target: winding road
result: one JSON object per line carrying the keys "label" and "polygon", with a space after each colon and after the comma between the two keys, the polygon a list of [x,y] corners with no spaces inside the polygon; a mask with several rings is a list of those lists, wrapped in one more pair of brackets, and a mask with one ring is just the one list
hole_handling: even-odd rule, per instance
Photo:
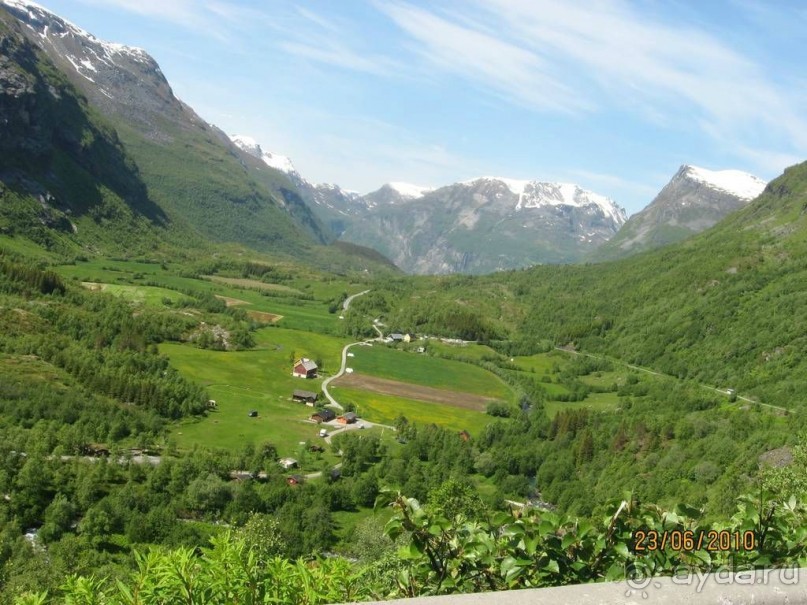
{"label": "winding road", "polygon": [[[347,363],[347,355],[351,347],[359,345],[368,342],[378,341],[382,339],[383,335],[379,329],[373,325],[379,335],[379,338],[355,342],[347,345],[343,348],[341,356],[341,365],[338,373],[324,380],[321,386],[324,395],[331,405],[341,410],[344,410],[343,406],[332,396],[328,389],[329,383],[345,374]],[[348,310],[351,303],[354,299],[360,296],[365,295],[371,291],[369,289],[347,297],[343,303],[343,309]]]}

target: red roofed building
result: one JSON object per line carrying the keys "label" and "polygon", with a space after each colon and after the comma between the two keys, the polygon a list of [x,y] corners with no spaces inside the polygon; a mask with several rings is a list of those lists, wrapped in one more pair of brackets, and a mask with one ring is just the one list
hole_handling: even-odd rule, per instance
{"label": "red roofed building", "polygon": [[293,373],[293,377],[310,378],[317,378],[317,371],[318,367],[316,363],[309,359],[305,358],[301,358],[294,364]]}

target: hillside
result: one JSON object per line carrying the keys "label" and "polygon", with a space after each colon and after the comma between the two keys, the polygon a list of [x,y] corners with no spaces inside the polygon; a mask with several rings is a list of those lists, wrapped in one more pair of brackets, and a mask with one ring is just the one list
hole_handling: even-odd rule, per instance
{"label": "hillside", "polygon": [[0,119],[2,159],[0,163],[0,232],[32,240],[45,247],[66,253],[76,252],[79,241],[84,246],[119,250],[126,246],[134,251],[156,246],[160,239],[169,237],[170,219],[160,206],[153,202],[134,162],[110,125],[89,107],[86,100],[39,50],[23,36],[19,25],[0,8],[0,84]]}
{"label": "hillside", "polygon": [[263,251],[275,251],[327,242],[330,234],[307,208],[283,173],[267,169],[231,144],[225,135],[199,117],[192,109],[175,97],[157,63],[144,50],[106,42],[34,4],[9,0],[2,7],[24,25],[20,30],[62,71],[87,99],[88,105],[108,119],[136,164],[149,196],[175,224],[183,224],[212,241],[244,243]]}
{"label": "hillside", "polygon": [[[719,387],[734,387],[758,397],[761,401],[789,407],[800,406],[800,393],[807,389],[804,358],[806,302],[802,285],[807,279],[807,163],[792,167],[768,185],[762,195],[709,230],[680,243],[615,262],[586,266],[546,267],[483,277],[472,282],[460,278],[440,281],[438,300],[460,301],[466,310],[477,309],[525,341],[548,338],[556,345],[574,344],[583,351],[606,353],[627,362]],[[418,300],[405,301],[401,308],[420,309]]]}
{"label": "hillside", "polygon": [[745,206],[761,193],[766,183],[752,175],[734,170],[712,171],[685,164],[646,208],[631,217],[614,236],[588,257],[594,261],[612,260],[679,241],[711,227],[731,213]]}

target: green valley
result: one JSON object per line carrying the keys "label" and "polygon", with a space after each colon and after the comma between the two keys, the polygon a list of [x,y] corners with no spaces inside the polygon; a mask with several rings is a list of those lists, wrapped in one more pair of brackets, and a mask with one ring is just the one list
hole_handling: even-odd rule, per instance
{"label": "green valley", "polygon": [[[331,185],[309,183],[284,156],[248,152],[176,97],[156,61],[143,50],[103,41],[26,0],[0,1],[0,605],[317,604],[542,587],[721,569],[743,570],[807,564],[807,162],[793,166],[730,212],[731,191],[712,195],[716,208],[707,217],[672,195],[642,224],[641,249],[663,240],[668,246],[597,264],[519,266],[524,250],[485,240],[494,257],[475,256],[475,235],[502,225],[535,250],[556,247],[557,259],[577,258],[624,222],[624,212],[610,200],[575,185],[485,177],[434,190],[398,182],[366,197]],[[750,540],[743,548],[636,548],[637,530],[727,532]],[[377,251],[335,240],[337,226],[361,241],[377,238],[352,213],[362,204],[383,243],[417,269],[495,271],[484,275],[406,275]],[[429,163],[453,165],[460,155],[417,139],[370,150],[398,168],[428,150]],[[330,99],[352,128],[355,108],[378,100],[353,92]],[[694,224],[685,240],[665,222],[670,207]],[[324,163],[332,143],[364,169],[355,147],[334,136],[317,156]],[[340,58],[373,75],[383,68],[346,48]],[[397,237],[411,227],[430,232],[427,258],[411,254],[425,239]],[[299,8],[312,33],[343,26]],[[269,37],[311,59],[320,51],[290,42],[274,28]],[[691,204],[705,170],[684,166]],[[302,62],[277,66],[278,82],[288,69],[305,78]],[[387,132],[384,120],[370,120],[360,128]],[[286,118],[266,113],[266,129]],[[560,228],[577,239],[554,240]],[[280,86],[265,97],[291,95]],[[550,235],[537,237],[534,220]]]}

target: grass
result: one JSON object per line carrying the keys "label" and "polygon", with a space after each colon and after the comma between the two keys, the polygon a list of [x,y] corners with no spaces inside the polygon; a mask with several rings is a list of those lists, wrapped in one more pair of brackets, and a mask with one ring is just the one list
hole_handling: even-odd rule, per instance
{"label": "grass", "polygon": [[[206,387],[211,397],[217,401],[218,409],[206,417],[177,425],[173,433],[179,446],[185,449],[195,444],[237,449],[249,442],[257,443],[267,441],[274,443],[282,455],[295,454],[299,442],[316,437],[319,429],[305,421],[312,412],[311,408],[290,401],[291,392],[296,388],[319,391],[322,379],[302,380],[291,376],[292,359],[303,356],[323,360],[325,369],[337,370],[343,341],[334,337],[278,328],[265,328],[256,332],[257,348],[249,351],[225,352],[200,349],[187,345],[167,343],[160,345],[160,350],[184,376]],[[247,418],[249,410],[258,410],[258,418]]]}
{"label": "grass", "polygon": [[213,275],[202,276],[207,280],[232,286],[239,288],[260,290],[264,291],[285,293],[293,295],[302,295],[303,291],[287,286],[281,284],[267,283],[257,280],[242,278],[232,278]]}
{"label": "grass", "polygon": [[[321,464],[313,454],[308,453],[301,460],[301,442],[319,442],[319,426],[306,420],[313,410],[306,406],[291,402],[287,396],[250,391],[243,387],[220,385],[207,388],[211,397],[216,400],[218,409],[210,413],[207,417],[185,421],[175,426],[172,436],[180,449],[191,449],[194,444],[212,448],[239,449],[249,443],[256,445],[269,441],[277,448],[279,455],[296,457],[300,461],[303,469],[310,471],[320,470]],[[332,464],[337,461],[326,449],[324,458]],[[258,417],[250,418],[247,414],[252,410],[258,410]]]}
{"label": "grass", "polygon": [[331,387],[334,395],[339,401],[353,402],[357,405],[360,416],[372,422],[391,425],[397,417],[401,415],[418,424],[433,424],[455,430],[467,430],[473,435],[479,435],[492,418],[485,413],[452,406],[407,399],[399,397],[374,393],[351,388]]}
{"label": "grass", "polygon": [[[145,282],[164,289],[180,292],[206,293],[249,302],[249,310],[270,313],[282,316],[277,325],[287,328],[317,332],[334,332],[338,324],[337,316],[328,312],[329,301],[343,291],[358,292],[362,288],[347,281],[329,281],[327,287],[318,285],[316,275],[310,278],[311,289],[305,287],[307,282],[300,280],[294,284],[299,291],[316,291],[322,298],[311,300],[300,300],[294,292],[289,293],[291,298],[276,296],[265,296],[255,289],[247,289],[227,284],[176,275],[179,266],[169,266],[165,268],[158,263],[99,259],[70,265],[61,265],[54,269],[64,277],[81,281],[120,285],[145,286]],[[283,292],[272,292],[279,295]]]}
{"label": "grass", "polygon": [[602,387],[609,388],[615,384],[619,384],[624,382],[626,373],[625,371],[612,371],[610,372],[597,372],[581,377],[581,382],[587,385],[595,387]]}
{"label": "grass", "polygon": [[166,299],[174,303],[187,298],[177,291],[161,287],[147,286],[134,286],[115,284],[106,284],[94,282],[82,282],[81,284],[91,290],[96,290],[113,295],[136,304],[143,304],[151,306],[165,306],[164,301]]}
{"label": "grass", "polygon": [[552,351],[547,353],[541,353],[530,356],[520,356],[512,358],[514,364],[526,371],[534,372],[537,374],[552,374],[556,373],[555,369],[561,370],[569,363],[569,359],[568,355],[556,351]]}
{"label": "grass", "polygon": [[[428,352],[433,353],[445,358],[464,359],[462,358],[480,361],[486,358],[499,358],[502,356],[488,346],[472,343],[461,345],[445,343],[432,339],[427,342],[426,347]],[[419,341],[418,345],[422,344]]]}
{"label": "grass", "polygon": [[389,379],[442,389],[486,396],[508,401],[512,399],[512,392],[496,375],[480,367],[452,360],[401,351],[381,346],[373,347],[355,347],[352,351],[355,355],[348,364],[357,372]]}
{"label": "grass", "polygon": [[617,393],[592,393],[587,396],[585,400],[576,402],[545,402],[544,406],[548,416],[553,419],[560,411],[578,409],[588,409],[594,411],[613,411],[618,407],[619,399]]}

